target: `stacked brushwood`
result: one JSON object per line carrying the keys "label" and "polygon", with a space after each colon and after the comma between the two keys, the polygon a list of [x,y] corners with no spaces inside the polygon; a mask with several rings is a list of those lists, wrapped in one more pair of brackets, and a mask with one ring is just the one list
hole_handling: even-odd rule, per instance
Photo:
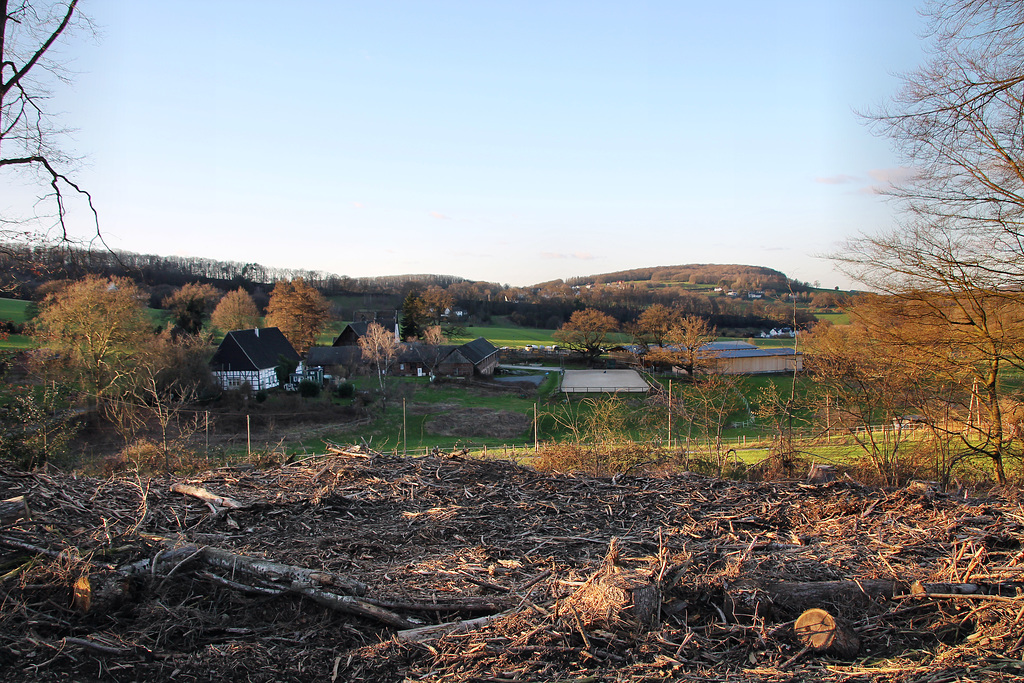
{"label": "stacked brushwood", "polygon": [[90,478],[52,473],[0,472],[0,680],[350,681],[703,680],[884,680],[919,681],[1010,679],[1024,672],[1024,516],[1014,491],[946,494],[926,485],[880,491],[847,481],[747,483],[694,476],[597,478],[538,472],[507,462],[448,455],[400,458],[366,450],[331,447],[326,453],[275,469],[223,468],[185,479]]}

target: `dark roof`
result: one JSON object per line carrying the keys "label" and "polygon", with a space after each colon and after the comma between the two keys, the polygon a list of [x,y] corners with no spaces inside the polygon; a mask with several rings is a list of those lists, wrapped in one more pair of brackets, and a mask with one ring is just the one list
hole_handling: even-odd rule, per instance
{"label": "dark roof", "polygon": [[498,349],[485,338],[480,337],[459,347],[459,351],[471,362],[476,366],[481,363],[489,357],[497,353]]}
{"label": "dark roof", "polygon": [[332,344],[336,346],[349,345],[357,343],[359,339],[366,335],[370,324],[375,322],[386,330],[394,330],[396,323],[394,319],[389,320],[385,319],[377,319],[379,320],[357,321],[348,324],[342,330]]}
{"label": "dark roof", "polygon": [[399,362],[432,364],[437,362],[444,358],[458,347],[451,345],[432,345],[415,342],[409,342],[401,345],[397,359]]}
{"label": "dark roof", "polygon": [[701,349],[713,351],[738,350],[753,350],[758,348],[752,343],[744,341],[716,341],[708,343],[701,347]]}
{"label": "dark roof", "polygon": [[347,326],[360,337],[365,336],[368,330],[368,327],[371,321],[359,321],[351,323]]}
{"label": "dark roof", "polygon": [[362,349],[358,346],[334,346],[330,347],[318,346],[310,348],[307,352],[306,363],[311,367],[317,366],[346,365],[355,361],[362,361]]}
{"label": "dark roof", "polygon": [[461,347],[454,350],[445,357],[441,364],[442,365],[453,365],[464,364],[475,365],[472,361],[463,354]]}
{"label": "dark roof", "polygon": [[269,369],[279,365],[281,356],[294,362],[302,359],[278,328],[269,328],[238,330],[227,333],[210,362],[215,371],[247,371]]}

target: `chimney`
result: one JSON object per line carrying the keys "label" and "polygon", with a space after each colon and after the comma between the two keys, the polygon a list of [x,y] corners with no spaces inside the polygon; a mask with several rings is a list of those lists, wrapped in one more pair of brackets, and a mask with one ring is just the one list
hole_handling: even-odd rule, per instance
{"label": "chimney", "polygon": [[259,337],[259,332],[260,332],[259,328],[255,328],[254,331],[257,338]]}

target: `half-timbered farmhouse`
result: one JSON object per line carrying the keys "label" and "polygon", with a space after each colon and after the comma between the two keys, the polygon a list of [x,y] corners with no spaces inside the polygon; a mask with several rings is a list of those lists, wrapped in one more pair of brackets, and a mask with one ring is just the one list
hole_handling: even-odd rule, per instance
{"label": "half-timbered farmhouse", "polygon": [[212,373],[223,389],[237,388],[247,383],[254,390],[263,390],[278,386],[279,382],[275,369],[285,360],[301,364],[301,358],[279,329],[275,327],[239,330],[229,332],[221,343],[211,361]]}

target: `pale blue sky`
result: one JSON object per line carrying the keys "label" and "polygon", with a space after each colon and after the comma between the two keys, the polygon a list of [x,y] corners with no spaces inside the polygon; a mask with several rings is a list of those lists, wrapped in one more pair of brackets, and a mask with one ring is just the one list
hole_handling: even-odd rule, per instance
{"label": "pale blue sky", "polygon": [[77,73],[72,88],[56,90],[54,103],[75,130],[72,148],[85,159],[77,177],[93,192],[110,245],[131,251],[198,256],[331,271],[354,276],[433,272],[520,285],[627,268],[695,262],[746,263],[773,267],[804,280],[847,286],[827,261],[814,258],[857,230],[874,230],[891,224],[893,210],[869,190],[899,165],[885,140],[874,138],[853,112],[879,103],[899,86],[893,73],[913,68],[923,58],[922,23],[913,3],[900,0],[699,3],[679,1],[623,2],[318,2],[89,0],[82,5],[100,30],[96,41],[79,32],[62,48]]}

